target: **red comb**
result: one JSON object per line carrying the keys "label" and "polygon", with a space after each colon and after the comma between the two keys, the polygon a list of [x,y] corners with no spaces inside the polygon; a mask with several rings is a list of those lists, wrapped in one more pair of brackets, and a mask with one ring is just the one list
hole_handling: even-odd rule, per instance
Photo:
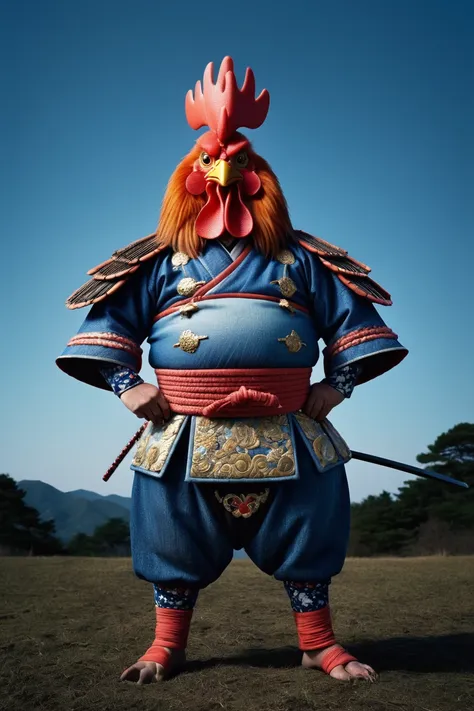
{"label": "red comb", "polygon": [[222,143],[231,136],[240,127],[257,128],[264,122],[269,109],[269,94],[267,90],[263,90],[255,99],[255,78],[251,69],[247,68],[243,85],[239,90],[233,68],[233,60],[229,57],[225,57],[222,61],[216,83],[214,83],[213,62],[209,63],[205,70],[203,80],[203,89],[199,80],[196,84],[194,94],[191,89],[187,94],[185,103],[186,117],[190,127],[196,130],[207,125],[217,136]]}

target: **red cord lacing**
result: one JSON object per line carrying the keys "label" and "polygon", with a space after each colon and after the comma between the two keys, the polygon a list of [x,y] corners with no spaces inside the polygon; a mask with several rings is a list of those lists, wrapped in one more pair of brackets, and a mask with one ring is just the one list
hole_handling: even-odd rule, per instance
{"label": "red cord lacing", "polygon": [[206,417],[245,417],[278,415],[299,410],[305,402],[309,389],[311,368],[270,368],[262,369],[177,370],[173,369],[156,369],[156,373],[159,385],[173,412],[183,414],[202,415]]}

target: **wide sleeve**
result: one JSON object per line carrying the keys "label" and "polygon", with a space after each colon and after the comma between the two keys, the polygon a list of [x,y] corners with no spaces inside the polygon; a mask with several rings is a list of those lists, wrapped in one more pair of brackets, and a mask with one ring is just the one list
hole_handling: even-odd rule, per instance
{"label": "wide sleeve", "polygon": [[358,363],[360,371],[356,381],[358,385],[380,375],[397,365],[409,352],[398,340],[398,336],[383,320],[372,303],[367,299],[355,293],[338,279],[337,275],[322,265],[317,257],[308,254],[310,261],[309,268],[310,288],[314,315],[318,331],[326,346],[323,352],[326,376],[345,365]]}
{"label": "wide sleeve", "polygon": [[99,371],[105,366],[110,365],[126,366],[137,372],[140,372],[142,351],[141,344],[149,336],[153,320],[158,308],[156,267],[156,265],[144,265],[123,287],[103,301],[94,304],[76,335],[71,338],[62,354],[56,361],[59,368],[67,374],[90,385],[109,390],[112,389]]}

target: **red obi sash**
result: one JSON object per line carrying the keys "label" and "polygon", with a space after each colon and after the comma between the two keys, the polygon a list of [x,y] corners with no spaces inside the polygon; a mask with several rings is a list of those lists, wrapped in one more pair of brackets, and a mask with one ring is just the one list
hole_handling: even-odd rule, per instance
{"label": "red obi sash", "polygon": [[174,413],[189,415],[200,415],[211,418],[216,417],[253,417],[281,415],[297,411],[303,407],[309,391],[310,383],[311,367],[299,368],[229,369],[190,370],[176,369],[155,369],[159,386]]}

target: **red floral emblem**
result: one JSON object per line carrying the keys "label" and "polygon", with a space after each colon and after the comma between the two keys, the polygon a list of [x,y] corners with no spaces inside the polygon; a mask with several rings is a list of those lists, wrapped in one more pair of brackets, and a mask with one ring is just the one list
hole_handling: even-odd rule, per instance
{"label": "red floral emblem", "polygon": [[269,493],[269,489],[266,489],[263,493],[259,494],[238,495],[234,494],[228,494],[222,498],[217,490],[215,493],[218,502],[223,504],[224,508],[237,518],[248,518],[258,510],[261,504],[267,500]]}

